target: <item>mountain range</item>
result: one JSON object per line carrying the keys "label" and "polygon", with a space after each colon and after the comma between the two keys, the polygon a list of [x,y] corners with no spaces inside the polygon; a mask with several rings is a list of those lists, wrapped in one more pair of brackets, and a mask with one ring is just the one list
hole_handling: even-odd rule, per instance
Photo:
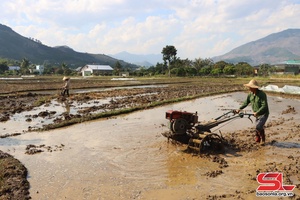
{"label": "mountain range", "polygon": [[[266,63],[267,64],[276,64],[281,63],[288,60],[300,60],[300,29],[289,29],[276,33],[271,34],[263,38],[245,44],[238,47],[223,55],[217,56],[211,58],[215,63],[222,60],[231,63],[246,62],[253,66]],[[162,54],[157,54],[141,55],[131,54],[127,52],[122,52],[111,56],[128,62],[143,66],[150,66],[154,65],[158,62],[162,62]]]}
{"label": "mountain range", "polygon": [[112,55],[111,56],[115,58],[123,60],[130,63],[138,65],[147,67],[154,66],[158,63],[162,63],[163,61],[162,57],[163,58],[162,54],[152,54],[142,55],[132,54],[125,51]]}
{"label": "mountain range", "polygon": [[288,60],[300,60],[300,29],[289,29],[276,33],[271,34],[263,38],[245,44],[238,47],[223,55],[211,58],[216,62],[221,60],[232,63],[246,62],[252,65],[252,66],[266,63],[267,64],[276,64],[281,63]]}
{"label": "mountain range", "polygon": [[[135,69],[139,66],[146,66],[144,67],[154,66],[158,63],[162,63],[162,54],[150,54],[144,55],[132,54],[124,51],[114,55],[96,54],[78,52],[67,46],[49,47],[32,38],[26,38],[12,30],[10,27],[0,24],[0,58],[6,58],[20,61],[24,58],[26,58],[34,64],[42,64],[46,62],[52,64],[58,64],[65,63],[72,67],[80,67],[89,64],[107,64],[114,67],[117,61],[123,66]],[[271,64],[281,63],[287,60],[300,60],[300,29],[288,29],[280,32],[271,34],[263,38],[245,44],[238,47],[223,55],[212,57],[212,61],[216,62],[222,60],[230,63],[247,62],[253,66],[264,63]]]}
{"label": "mountain range", "polygon": [[98,64],[109,65],[113,68],[118,61],[122,66],[132,68],[138,68],[138,66],[124,61],[113,58],[107,55],[101,54],[95,54],[76,52],[72,48],[65,46],[50,47],[42,44],[40,41],[30,38],[26,38],[12,30],[10,27],[0,24],[0,58],[4,58],[21,61],[24,57],[34,64],[43,64],[46,62],[52,64],[60,64],[64,63],[73,68],[79,67],[83,66],[87,64]]}

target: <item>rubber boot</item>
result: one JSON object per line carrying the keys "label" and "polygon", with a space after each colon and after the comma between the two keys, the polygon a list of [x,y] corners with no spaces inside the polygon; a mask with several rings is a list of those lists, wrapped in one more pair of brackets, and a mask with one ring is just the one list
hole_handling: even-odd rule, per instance
{"label": "rubber boot", "polygon": [[255,137],[256,135],[255,140],[257,143],[260,143],[261,139],[260,133],[257,129],[256,132],[256,134]]}

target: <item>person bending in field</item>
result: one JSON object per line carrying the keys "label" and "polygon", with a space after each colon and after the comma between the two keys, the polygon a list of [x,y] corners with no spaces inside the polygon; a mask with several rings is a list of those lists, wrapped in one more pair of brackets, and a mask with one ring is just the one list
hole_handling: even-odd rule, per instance
{"label": "person bending in field", "polygon": [[63,90],[61,94],[63,95],[61,96],[63,96],[67,95],[69,98],[69,94],[70,82],[70,78],[68,77],[64,77],[63,79],[64,83]]}
{"label": "person bending in field", "polygon": [[265,141],[265,133],[264,126],[268,118],[269,114],[269,109],[267,99],[267,95],[263,91],[259,89],[259,86],[257,81],[253,79],[248,84],[244,84],[244,86],[248,87],[250,91],[245,101],[244,102],[236,112],[239,113],[239,112],[250,104],[251,104],[253,112],[254,117],[256,117],[256,120],[255,141],[264,145]]}

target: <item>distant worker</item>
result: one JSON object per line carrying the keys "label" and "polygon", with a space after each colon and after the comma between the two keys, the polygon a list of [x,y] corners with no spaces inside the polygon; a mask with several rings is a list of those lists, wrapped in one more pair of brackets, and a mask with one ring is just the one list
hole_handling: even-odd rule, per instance
{"label": "distant worker", "polygon": [[260,141],[263,146],[265,143],[265,133],[264,126],[267,120],[269,115],[269,111],[266,93],[259,89],[259,86],[257,81],[253,79],[248,84],[244,84],[244,86],[248,87],[250,91],[245,101],[244,102],[236,112],[239,113],[239,112],[250,104],[251,104],[253,112],[254,117],[256,117],[256,134],[255,140],[258,144]]}
{"label": "distant worker", "polygon": [[65,76],[63,79],[64,83],[63,90],[61,94],[63,95],[61,96],[65,96],[66,93],[69,98],[69,94],[70,82],[70,78]]}

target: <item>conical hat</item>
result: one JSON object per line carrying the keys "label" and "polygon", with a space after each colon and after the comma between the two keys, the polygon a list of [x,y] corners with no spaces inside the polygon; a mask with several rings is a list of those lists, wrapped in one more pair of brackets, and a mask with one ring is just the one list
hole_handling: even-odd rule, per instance
{"label": "conical hat", "polygon": [[64,76],[63,79],[63,81],[68,80],[71,78]]}
{"label": "conical hat", "polygon": [[252,79],[248,84],[244,84],[244,86],[251,88],[259,88],[258,82],[256,80]]}

